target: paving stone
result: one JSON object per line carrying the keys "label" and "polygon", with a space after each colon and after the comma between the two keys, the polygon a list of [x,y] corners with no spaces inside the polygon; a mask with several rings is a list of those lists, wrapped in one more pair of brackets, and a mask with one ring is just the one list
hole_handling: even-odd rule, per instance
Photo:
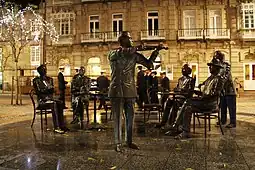
{"label": "paving stone", "polygon": [[[136,114],[134,126],[134,142],[138,144],[141,150],[134,150],[124,147],[123,153],[117,153],[114,151],[113,134],[113,121],[104,122],[105,115],[100,116],[103,110],[98,112],[98,120],[103,123],[106,128],[105,130],[95,130],[81,129],[77,126],[68,125],[71,129],[71,131],[63,135],[53,133],[52,130],[46,131],[40,131],[40,120],[38,116],[32,130],[30,127],[32,112],[29,100],[24,100],[25,105],[15,107],[8,105],[6,101],[1,105],[3,100],[0,95],[0,170],[23,169],[80,169],[82,170],[87,169],[96,170],[119,169],[123,170],[128,169],[137,170],[141,169],[170,170],[202,170],[206,169],[210,170],[223,169],[243,169],[241,170],[255,169],[254,157],[255,149],[255,117],[253,116],[255,99],[251,98],[248,102],[238,99],[238,112],[237,129],[224,129],[225,136],[221,135],[219,128],[215,126],[215,121],[212,121],[211,132],[208,133],[205,139],[203,125],[196,127],[196,134],[193,134],[193,138],[186,140],[175,140],[173,137],[165,136],[163,131],[153,127],[158,120],[156,115],[152,115],[144,127],[143,118],[143,114]],[[72,114],[70,110],[65,113],[66,122],[70,122],[72,118]],[[48,122],[48,128],[52,128],[51,118],[49,115]],[[90,116],[92,122],[93,120],[93,113],[91,109]],[[123,131],[123,140],[124,138],[124,129]]]}

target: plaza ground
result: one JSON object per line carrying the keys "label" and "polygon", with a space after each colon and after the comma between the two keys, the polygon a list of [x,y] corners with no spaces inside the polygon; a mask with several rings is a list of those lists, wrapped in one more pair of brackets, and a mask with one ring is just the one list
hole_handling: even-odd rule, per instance
{"label": "plaza ground", "polygon": [[[113,149],[113,134],[112,121],[105,122],[105,114],[101,114],[103,110],[99,111],[97,117],[98,121],[104,125],[105,129],[93,130],[86,129],[82,130],[77,126],[69,124],[72,119],[72,114],[70,110],[65,110],[65,117],[71,131],[63,135],[53,133],[52,130],[41,132],[40,127],[40,116],[37,116],[33,129],[30,128],[33,110],[29,97],[23,97],[23,106],[10,106],[10,95],[0,95],[0,170],[21,169],[65,169],[69,170],[74,169],[88,170],[97,169],[101,170],[113,169],[148,170],[152,169],[173,170],[207,170],[225,169],[242,170],[255,169],[255,95],[247,95],[237,98],[237,129],[224,129],[225,135],[221,135],[219,128],[214,126],[215,120],[212,124],[212,131],[208,132],[207,139],[204,138],[203,127],[197,126],[196,131],[192,139],[186,140],[176,140],[169,136],[165,136],[163,132],[154,128],[154,124],[158,121],[156,115],[152,115],[149,122],[144,127],[142,114],[136,113],[135,117],[134,136],[134,141],[140,146],[140,150],[133,150],[126,148],[123,153],[116,153]],[[52,129],[51,120],[49,116],[48,121],[48,128]],[[90,114],[90,121],[93,122],[93,112],[91,109]],[[89,107],[93,108],[93,102]]]}

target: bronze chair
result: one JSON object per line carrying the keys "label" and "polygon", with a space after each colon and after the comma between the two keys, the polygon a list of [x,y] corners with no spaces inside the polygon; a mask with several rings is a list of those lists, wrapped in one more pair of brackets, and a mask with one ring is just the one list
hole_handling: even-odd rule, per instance
{"label": "bronze chair", "polygon": [[[158,113],[159,122],[160,122],[160,118],[162,115],[163,110],[162,105],[163,104],[155,103],[151,103],[149,99],[149,103],[148,104],[144,104],[143,106],[144,112],[144,125],[146,122],[146,112],[148,112],[148,116],[147,120],[148,118],[147,122],[148,121],[151,113],[151,111],[157,111]],[[149,92],[147,92],[148,100],[150,97]]]}
{"label": "bronze chair", "polygon": [[[211,131],[211,119],[218,119],[219,124],[222,135],[224,135],[224,134],[221,123],[220,116],[219,97],[217,103],[217,107],[211,110],[202,110],[195,112],[194,111],[193,118],[193,133],[195,133],[195,119],[196,117],[199,121],[199,119],[203,119],[204,121],[204,135],[206,139],[207,136],[207,122],[208,120],[209,131]],[[200,121],[199,124],[200,126]]]}
{"label": "bronze chair", "polygon": [[41,120],[41,130],[43,130],[43,119],[42,117],[44,113],[45,119],[45,124],[47,128],[47,114],[52,114],[52,110],[49,108],[41,108],[37,106],[36,105],[35,99],[36,95],[35,91],[33,88],[31,91],[30,89],[29,95],[32,102],[33,108],[33,117],[31,125],[31,128],[33,128],[33,123],[34,125],[35,118],[37,114],[40,114]]}

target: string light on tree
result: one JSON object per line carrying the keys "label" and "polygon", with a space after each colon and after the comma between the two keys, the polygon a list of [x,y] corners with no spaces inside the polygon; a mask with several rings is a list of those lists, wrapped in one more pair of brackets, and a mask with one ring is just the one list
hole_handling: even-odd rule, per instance
{"label": "string light on tree", "polygon": [[[30,42],[39,41],[45,32],[49,36],[52,41],[58,41],[59,36],[53,24],[48,22],[41,17],[38,13],[32,9],[34,8],[30,7],[21,8],[17,5],[9,3],[7,3],[2,0],[1,2],[0,17],[0,32],[0,41],[3,41],[11,47],[12,52],[12,56],[15,63],[15,77],[17,82],[18,78],[18,64],[21,54],[23,50]],[[16,104],[18,104],[18,94],[16,93]],[[16,92],[18,91],[18,82],[16,84]]]}

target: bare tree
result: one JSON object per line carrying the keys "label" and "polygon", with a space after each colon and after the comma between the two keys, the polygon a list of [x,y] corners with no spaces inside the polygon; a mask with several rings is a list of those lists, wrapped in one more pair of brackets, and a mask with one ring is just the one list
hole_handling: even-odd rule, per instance
{"label": "bare tree", "polygon": [[18,104],[18,70],[20,57],[23,50],[30,42],[35,41],[40,41],[42,33],[44,32],[49,35],[50,38],[54,41],[58,41],[58,35],[53,24],[49,23],[45,20],[35,11],[31,7],[27,7],[22,9],[18,6],[14,4],[4,4],[0,10],[0,27],[2,31],[0,36],[0,40],[5,41],[6,44],[10,46],[12,53],[12,58],[15,66],[16,94],[16,104]]}

